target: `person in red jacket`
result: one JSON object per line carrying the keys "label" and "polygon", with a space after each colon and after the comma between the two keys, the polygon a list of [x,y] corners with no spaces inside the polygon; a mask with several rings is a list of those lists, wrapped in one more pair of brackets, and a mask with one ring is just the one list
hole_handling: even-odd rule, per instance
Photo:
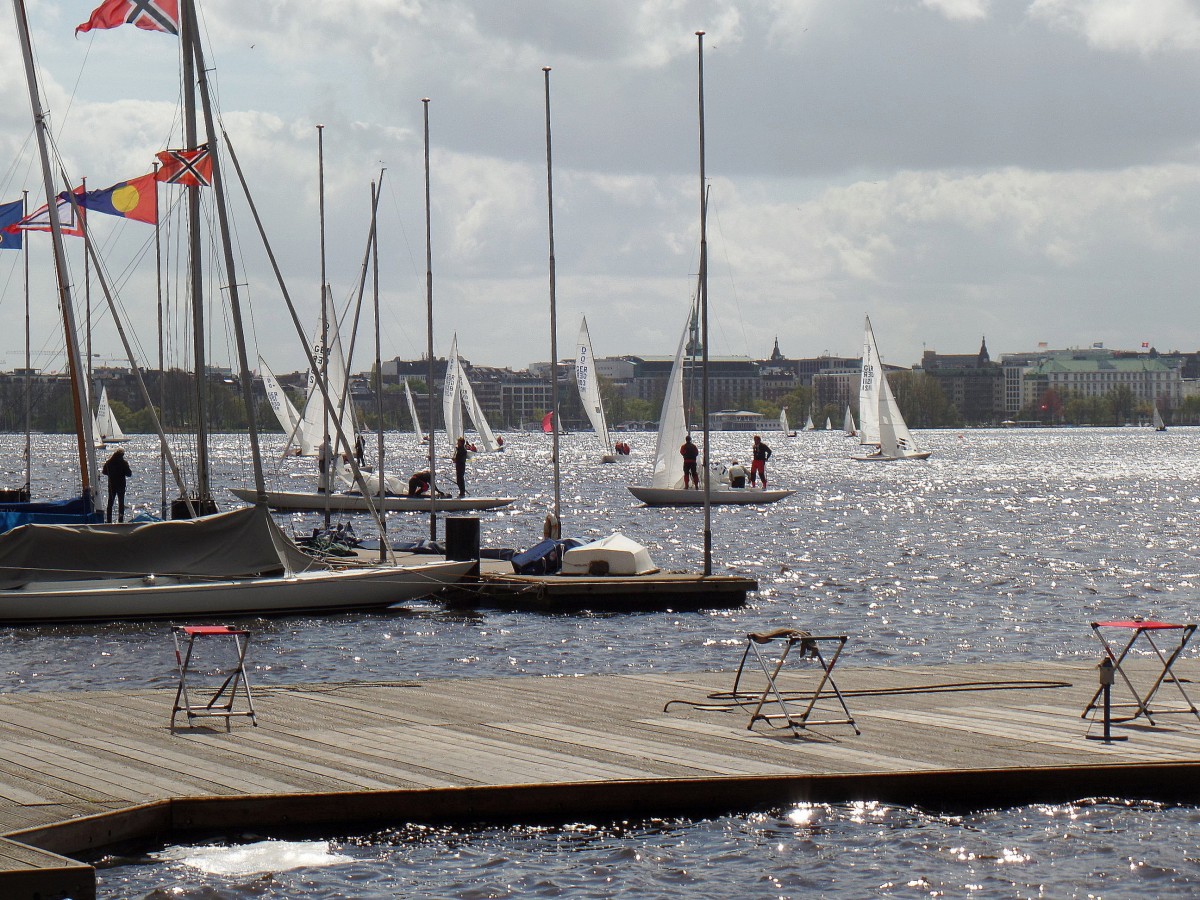
{"label": "person in red jacket", "polygon": [[763,490],[767,488],[767,479],[765,469],[766,462],[770,459],[772,452],[771,448],[757,434],[753,436],[752,463],[749,479],[751,487],[755,486],[756,477],[761,477]]}

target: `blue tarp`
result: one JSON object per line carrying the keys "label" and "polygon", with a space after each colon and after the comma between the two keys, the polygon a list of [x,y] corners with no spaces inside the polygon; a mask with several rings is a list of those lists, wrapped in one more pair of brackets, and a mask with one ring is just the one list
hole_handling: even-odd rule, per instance
{"label": "blue tarp", "polygon": [[26,502],[0,503],[0,532],[5,532],[24,524],[95,524],[104,522],[104,514],[93,509],[91,502],[83,497],[73,497],[65,500]]}
{"label": "blue tarp", "polygon": [[541,575],[554,574],[561,569],[563,554],[568,550],[582,545],[581,541],[574,539],[564,539],[560,540],[546,539],[528,550],[512,556],[511,561],[515,573],[525,575]]}

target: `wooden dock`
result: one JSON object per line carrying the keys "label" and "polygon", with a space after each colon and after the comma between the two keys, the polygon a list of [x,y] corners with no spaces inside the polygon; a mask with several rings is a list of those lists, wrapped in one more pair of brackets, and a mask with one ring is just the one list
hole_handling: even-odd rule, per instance
{"label": "wooden dock", "polygon": [[[748,731],[749,709],[729,699],[733,671],[678,674],[653,670],[572,678],[516,677],[299,685],[253,684],[259,726],[243,719],[169,731],[173,690],[0,694],[0,897],[90,897],[95,873],[67,858],[123,841],[148,841],[211,829],[334,828],[410,821],[567,820],[632,815],[706,814],[807,801],[866,799],[958,809],[1112,795],[1182,801],[1200,799],[1200,721],[1190,713],[1159,716],[1154,727],[1142,719],[1115,728],[1129,740],[1109,744],[1084,738],[1101,730],[1079,716],[1097,684],[1093,665],[1027,661],[993,665],[854,667],[852,641],[835,675],[862,734],[843,724],[814,727],[798,737],[760,722]],[[818,669],[807,660],[787,671],[781,686],[800,697],[815,685]],[[1178,705],[1178,691],[1168,682],[1158,695],[1162,705]],[[1200,677],[1200,662],[1179,663],[1181,678]],[[825,700],[819,709],[841,713]]]}

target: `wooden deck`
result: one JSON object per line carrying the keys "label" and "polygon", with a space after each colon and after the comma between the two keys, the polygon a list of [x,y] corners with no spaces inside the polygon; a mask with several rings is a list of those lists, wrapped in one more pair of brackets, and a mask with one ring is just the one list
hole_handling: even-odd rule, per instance
{"label": "wooden deck", "polygon": [[[959,666],[853,667],[853,642],[835,675],[863,735],[844,724],[813,728],[798,737],[760,723],[748,731],[749,711],[720,696],[732,688],[733,672],[667,674],[648,669],[627,674],[553,678],[519,677],[254,687],[259,727],[243,719],[169,731],[173,690],[0,694],[0,834],[16,843],[0,844],[0,897],[34,897],[30,873],[44,870],[40,897],[89,895],[78,890],[81,868],[53,854],[74,855],[125,840],[146,840],[194,829],[236,829],[487,818],[545,819],[717,812],[796,802],[861,799],[960,808],[1114,795],[1191,801],[1200,798],[1200,723],[1191,713],[1160,716],[1153,728],[1144,719],[1115,728],[1129,740],[1109,744],[1085,739],[1090,724],[1079,716],[1096,685],[1094,666],[1044,662]],[[818,670],[807,661],[790,669],[781,685],[790,691],[811,690]],[[1179,706],[1180,696],[1168,683],[1159,694],[1160,706]],[[1181,677],[1200,677],[1200,661],[1180,663]]]}

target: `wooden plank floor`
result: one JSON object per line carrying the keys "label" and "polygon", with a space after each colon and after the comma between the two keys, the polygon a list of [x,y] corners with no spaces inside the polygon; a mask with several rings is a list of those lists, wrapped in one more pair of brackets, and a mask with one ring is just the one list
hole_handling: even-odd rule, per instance
{"label": "wooden plank floor", "polygon": [[[408,682],[279,686],[254,684],[259,726],[235,718],[229,733],[216,721],[171,732],[168,726],[174,690],[5,694],[0,702],[0,834],[70,854],[87,848],[70,843],[102,842],[105,835],[47,841],[48,825],[178,798],[226,798],[484,788],[583,785],[597,792],[632,783],[680,783],[707,790],[727,779],[765,779],[833,775],[849,778],[988,770],[1093,769],[1098,766],[1141,764],[1200,767],[1200,723],[1192,714],[1163,716],[1153,728],[1143,720],[1117,728],[1130,739],[1112,745],[1085,739],[1090,727],[1079,715],[1095,687],[1095,668],[1046,661],[979,666],[840,667],[835,674],[863,734],[841,724],[814,728],[799,738],[761,724],[747,731],[749,713],[720,696],[732,688],[733,672],[661,673],[647,669],[626,674],[551,678],[434,679]],[[781,685],[800,693],[814,686],[816,668],[807,662],[789,669]],[[1160,705],[1178,705],[1179,693],[1168,683],[1159,694]],[[1200,677],[1200,662],[1180,663],[1181,677]]]}

